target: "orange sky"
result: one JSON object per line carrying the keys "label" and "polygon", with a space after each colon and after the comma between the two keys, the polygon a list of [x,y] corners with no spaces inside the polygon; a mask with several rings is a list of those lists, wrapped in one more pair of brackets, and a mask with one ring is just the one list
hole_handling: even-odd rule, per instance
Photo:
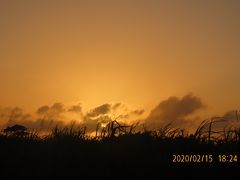
{"label": "orange sky", "polygon": [[182,96],[190,92],[201,98],[208,108],[204,112],[213,114],[223,112],[232,109],[239,109],[240,91],[239,77],[240,57],[240,23],[239,19],[240,1],[228,0],[223,1],[219,0],[175,0],[171,1],[151,0],[93,0],[89,1],[71,0],[42,1],[22,0],[0,0],[0,106],[18,106],[28,111],[33,111],[42,105],[58,102],[68,103],[83,102],[87,108],[109,102],[126,102],[134,107],[150,110],[161,101],[171,96]]}

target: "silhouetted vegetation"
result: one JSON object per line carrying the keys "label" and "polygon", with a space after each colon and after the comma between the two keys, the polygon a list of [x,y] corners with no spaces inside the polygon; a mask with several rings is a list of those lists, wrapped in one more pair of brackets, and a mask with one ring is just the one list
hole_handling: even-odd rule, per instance
{"label": "silhouetted vegetation", "polygon": [[[234,128],[226,129],[223,131],[213,131],[212,126],[220,121],[217,118],[202,122],[195,132],[191,134],[186,133],[183,129],[171,128],[171,123],[157,131],[150,131],[145,128],[141,130],[136,130],[137,124],[131,126],[123,125],[116,121],[112,121],[104,127],[97,126],[95,135],[88,135],[85,127],[69,127],[61,128],[55,127],[50,134],[40,136],[37,132],[27,130],[26,127],[19,125],[8,127],[1,132],[0,137],[0,149],[1,153],[0,160],[2,165],[1,172],[1,179],[105,179],[137,179],[141,178],[150,179],[165,177],[174,177],[181,178],[192,177],[201,179],[206,178],[239,177],[240,171],[240,129]],[[213,161],[208,160],[201,162],[173,162],[173,155],[212,155]],[[239,155],[237,160],[235,159],[231,162],[219,162],[219,155],[231,155]]]}

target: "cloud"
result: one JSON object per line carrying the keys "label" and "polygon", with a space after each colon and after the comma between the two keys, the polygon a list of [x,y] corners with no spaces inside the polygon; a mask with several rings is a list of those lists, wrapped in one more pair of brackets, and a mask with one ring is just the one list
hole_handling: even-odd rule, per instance
{"label": "cloud", "polygon": [[49,106],[45,105],[43,107],[42,105],[39,109],[38,107],[37,114],[39,114],[41,115],[47,113],[49,110],[50,109]]}
{"label": "cloud", "polygon": [[68,125],[69,122],[65,122],[65,117],[61,115],[66,112],[64,105],[61,103],[55,103],[51,106],[45,105],[38,108],[35,114],[33,114],[25,113],[21,108],[17,107],[11,108],[12,107],[4,108],[0,108],[0,124],[1,128],[5,128],[7,126],[11,126],[17,124],[23,125],[27,127],[28,129],[32,129],[45,131],[49,131],[55,127],[58,126],[62,126]]}
{"label": "cloud", "polygon": [[75,105],[71,106],[68,110],[70,112],[77,113],[81,113],[82,111],[82,107],[79,105]]}
{"label": "cloud", "polygon": [[56,112],[57,113],[61,113],[65,111],[64,105],[61,103],[54,103],[51,108],[51,110]]}
{"label": "cloud", "polygon": [[61,115],[66,112],[64,105],[64,104],[57,102],[58,103],[54,103],[50,108],[48,105],[44,105],[38,108],[36,112],[39,115],[45,118],[46,119],[57,119],[62,118]]}
{"label": "cloud", "polygon": [[15,124],[23,125],[30,129],[45,131],[49,131],[56,126],[61,127],[71,125],[74,121],[76,126],[80,125],[82,126],[86,126],[89,132],[96,130],[97,125],[103,125],[113,120],[116,120],[122,123],[127,124],[131,124],[131,119],[139,116],[143,114],[145,110],[139,109],[133,110],[123,103],[122,102],[112,103],[105,103],[101,105],[92,108],[85,113],[82,112],[82,108],[80,104],[78,104],[67,106],[62,103],[57,102],[52,105],[44,105],[39,107],[34,114],[25,113],[22,109],[17,107],[13,108],[0,108],[0,124],[1,128],[5,128],[7,126],[11,126]]}
{"label": "cloud", "polygon": [[111,104],[103,104],[93,109],[89,112],[87,114],[88,117],[95,117],[101,115],[107,114],[110,110],[111,108]]}
{"label": "cloud", "polygon": [[192,114],[198,110],[203,108],[204,106],[201,99],[198,97],[191,95],[193,94],[188,94],[181,98],[181,99],[177,97],[173,96],[168,98],[168,99],[163,101],[151,111],[149,115],[145,120],[147,126],[151,128],[156,129],[164,126],[172,122],[176,126],[182,125],[187,122],[187,117]]}
{"label": "cloud", "polygon": [[93,108],[86,113],[83,118],[83,125],[87,127],[87,130],[91,132],[92,131],[96,130],[97,125],[100,124],[105,124],[113,120],[112,114],[111,113],[116,111],[120,105],[121,104],[115,104],[113,105],[109,103],[105,103],[105,104],[100,105],[94,108]]}
{"label": "cloud", "polygon": [[17,121],[22,121],[22,120],[31,118],[31,115],[30,114],[24,113],[22,109],[18,107],[13,107],[15,108],[6,107],[8,108],[0,108],[0,125],[3,126],[9,123],[11,123]]}
{"label": "cloud", "polygon": [[[195,130],[202,120],[201,118],[196,116],[195,112],[205,107],[205,106],[200,98],[191,94],[188,94],[181,98],[173,96],[159,103],[149,114],[145,119],[139,120],[145,112],[143,109],[135,109],[129,108],[129,106],[121,102],[113,103],[105,103],[90,109],[84,113],[80,104],[75,104],[68,106],[58,102],[51,105],[45,105],[41,106],[37,109],[35,114],[31,114],[25,113],[20,107],[8,108],[4,108],[0,107],[0,126],[3,128],[16,124],[20,124],[25,126],[30,129],[34,129],[44,131],[49,131],[55,127],[63,127],[72,125],[74,121],[76,126],[86,126],[88,132],[92,132],[96,130],[97,125],[105,125],[112,120],[116,120],[123,124],[130,125],[140,121],[146,124],[147,129],[155,130],[165,126],[172,121],[172,127],[177,127]],[[240,127],[240,111],[228,111],[219,118],[225,121],[218,123],[214,123],[212,128],[215,130],[221,130],[226,127]]]}
{"label": "cloud", "polygon": [[121,123],[127,124],[131,124],[131,118],[142,115],[144,112],[144,110],[140,109],[132,110],[126,107],[127,106],[123,103],[119,102],[117,103],[106,103],[96,107],[90,110],[84,117],[84,125],[88,127],[86,128],[90,131],[91,131],[95,130],[98,124],[102,124],[103,125],[108,123],[111,121],[116,120]]}
{"label": "cloud", "polygon": [[13,125],[18,123],[21,122],[21,123],[23,122],[30,121],[32,119],[32,115],[28,114],[29,113],[24,113],[22,109],[18,107],[11,108],[7,107],[9,108],[4,108],[0,109],[0,112],[1,116],[0,114],[1,120],[0,118],[1,124],[0,122],[1,127],[5,127],[9,125]]}

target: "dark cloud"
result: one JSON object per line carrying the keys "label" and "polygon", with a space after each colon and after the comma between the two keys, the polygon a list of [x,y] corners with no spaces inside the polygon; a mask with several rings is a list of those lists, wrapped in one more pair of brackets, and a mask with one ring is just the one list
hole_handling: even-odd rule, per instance
{"label": "dark cloud", "polygon": [[191,115],[196,111],[204,107],[202,100],[198,97],[192,95],[192,94],[188,94],[186,95],[180,99],[179,98],[174,96],[170,97],[166,100],[162,101],[159,105],[152,110],[149,115],[146,119],[146,125],[150,127],[151,128],[159,128],[172,122],[176,126],[180,125],[185,123],[186,121],[187,116]]}
{"label": "dark cloud", "polygon": [[85,116],[84,114],[83,121],[83,125],[87,127],[87,130],[91,132],[96,130],[97,125],[104,124],[110,122],[112,119],[109,114],[112,109],[112,105],[107,103],[106,103],[91,109]]}
{"label": "dark cloud", "polygon": [[57,119],[61,118],[61,115],[65,112],[66,112],[64,105],[64,104],[57,102],[58,103],[54,103],[50,108],[48,105],[44,105],[38,108],[36,112],[39,116],[40,115],[46,119]]}
{"label": "dark cloud", "polygon": [[46,105],[42,106],[39,108],[38,107],[37,114],[41,114],[39,115],[47,113],[49,110],[50,109],[49,106]]}
{"label": "dark cloud", "polygon": [[55,111],[56,112],[60,113],[65,111],[64,105],[61,103],[56,103],[52,105],[51,110]]}
{"label": "dark cloud", "polygon": [[101,115],[108,114],[106,113],[110,112],[111,108],[111,104],[105,104],[101,105],[93,109],[89,112],[88,111],[87,116],[91,117],[95,117]]}
{"label": "dark cloud", "polygon": [[80,113],[82,112],[82,107],[79,105],[75,105],[71,106],[68,110],[69,112]]}

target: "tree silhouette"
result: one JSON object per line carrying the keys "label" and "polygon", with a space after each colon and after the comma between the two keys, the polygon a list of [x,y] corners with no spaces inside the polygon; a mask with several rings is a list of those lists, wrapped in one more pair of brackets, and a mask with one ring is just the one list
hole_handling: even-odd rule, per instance
{"label": "tree silhouette", "polygon": [[4,129],[4,133],[8,134],[7,135],[20,137],[24,136],[28,134],[27,129],[25,126],[20,125],[16,124],[17,125],[9,126],[8,127]]}

